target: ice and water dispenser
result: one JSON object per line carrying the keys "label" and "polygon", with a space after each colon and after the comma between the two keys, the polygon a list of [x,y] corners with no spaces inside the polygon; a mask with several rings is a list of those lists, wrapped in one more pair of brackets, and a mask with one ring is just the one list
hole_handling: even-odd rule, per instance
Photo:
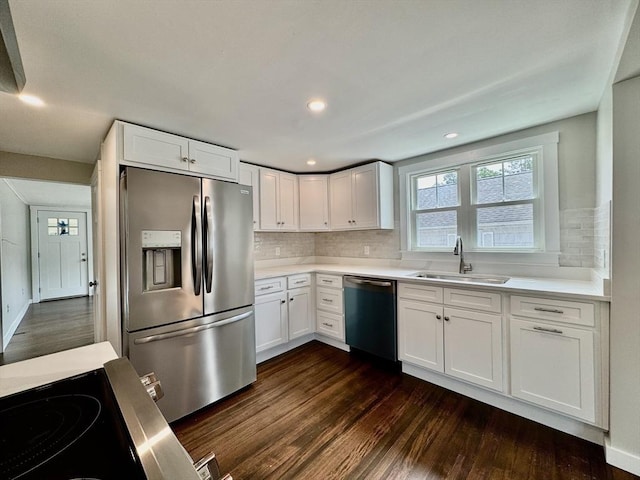
{"label": "ice and water dispenser", "polygon": [[181,288],[181,239],[182,231],[175,231],[142,230],[142,237],[143,261],[143,285],[144,291],[150,291],[177,288]]}

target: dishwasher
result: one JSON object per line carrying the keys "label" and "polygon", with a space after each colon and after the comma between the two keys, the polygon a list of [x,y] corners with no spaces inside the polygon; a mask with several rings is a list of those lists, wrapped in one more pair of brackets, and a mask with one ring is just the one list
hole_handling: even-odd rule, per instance
{"label": "dishwasher", "polygon": [[396,293],[396,281],[388,280],[350,276],[344,276],[345,325],[346,333],[346,343],[353,348],[393,361],[397,361]]}

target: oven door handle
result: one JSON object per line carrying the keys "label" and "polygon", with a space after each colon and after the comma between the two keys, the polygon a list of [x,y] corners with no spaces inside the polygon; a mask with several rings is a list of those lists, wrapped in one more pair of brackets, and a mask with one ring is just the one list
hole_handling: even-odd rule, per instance
{"label": "oven door handle", "polygon": [[220,327],[243,320],[254,314],[255,312],[251,311],[231,317],[227,319],[181,330],[139,338],[134,340],[134,344],[139,345],[167,339],[196,333],[216,327]]}

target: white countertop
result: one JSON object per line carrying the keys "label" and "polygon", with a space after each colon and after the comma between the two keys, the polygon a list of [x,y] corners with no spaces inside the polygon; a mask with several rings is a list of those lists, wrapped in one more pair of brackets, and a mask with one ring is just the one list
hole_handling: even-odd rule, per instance
{"label": "white countertop", "polygon": [[100,368],[108,361],[118,358],[114,350],[109,342],[98,343],[31,359],[6,365],[0,367],[0,397],[5,396]]}
{"label": "white countertop", "polygon": [[604,294],[602,285],[592,281],[546,278],[512,277],[504,284],[471,283],[451,280],[429,279],[422,279],[411,276],[420,270],[379,266],[348,265],[338,264],[293,264],[265,268],[256,268],[255,273],[255,280],[304,273],[324,273],[342,275],[355,275],[418,283],[438,284],[444,286],[488,289],[512,293],[522,293],[530,295],[558,295],[575,297],[586,300],[609,301],[610,297]]}

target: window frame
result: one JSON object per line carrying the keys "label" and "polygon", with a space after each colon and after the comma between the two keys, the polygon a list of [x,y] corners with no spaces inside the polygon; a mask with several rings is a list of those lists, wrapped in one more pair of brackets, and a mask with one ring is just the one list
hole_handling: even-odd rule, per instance
{"label": "window frame", "polygon": [[[542,264],[558,264],[558,256],[560,252],[558,176],[558,147],[559,135],[557,131],[522,139],[475,148],[444,156],[429,155],[398,168],[400,195],[400,229],[402,258],[413,259],[438,258],[451,253],[450,247],[434,248],[416,248],[416,234],[413,192],[414,179],[420,176],[458,170],[458,197],[462,207],[458,207],[458,233],[465,241],[465,250],[487,261],[496,260],[516,263],[535,261]],[[477,205],[474,178],[472,169],[485,164],[520,156],[525,154],[536,154],[535,171],[537,188],[534,209],[534,229],[539,232],[534,248],[484,248],[478,247],[476,220],[477,216],[477,208],[486,205],[500,205],[505,203]],[[506,204],[517,203],[521,201],[506,202]]]}

